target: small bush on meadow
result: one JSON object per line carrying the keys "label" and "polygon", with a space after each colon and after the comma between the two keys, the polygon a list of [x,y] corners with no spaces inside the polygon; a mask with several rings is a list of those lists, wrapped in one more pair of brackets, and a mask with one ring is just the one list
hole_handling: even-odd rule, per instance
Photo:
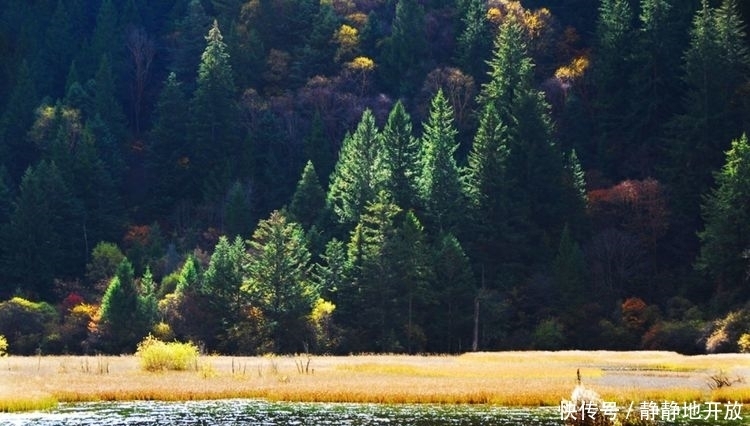
{"label": "small bush on meadow", "polygon": [[145,371],[158,371],[169,370],[182,371],[195,368],[199,352],[198,347],[192,343],[171,342],[167,343],[157,339],[149,335],[139,344],[135,355],[140,358],[141,366]]}
{"label": "small bush on meadow", "polygon": [[8,345],[7,340],[4,335],[0,335],[0,357],[5,356],[7,352]]}

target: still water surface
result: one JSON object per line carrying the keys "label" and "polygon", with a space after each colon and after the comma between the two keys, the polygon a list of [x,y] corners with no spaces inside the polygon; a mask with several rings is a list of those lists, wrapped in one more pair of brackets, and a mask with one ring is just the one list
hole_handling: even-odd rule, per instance
{"label": "still water surface", "polygon": [[[0,414],[0,425],[17,426],[35,425],[46,426],[107,426],[184,425],[188,426],[203,425],[327,425],[360,426],[380,425],[397,426],[554,426],[562,425],[559,407],[531,408],[511,408],[476,405],[468,406],[432,405],[335,404],[270,402],[259,400],[215,400],[209,401],[174,402],[146,401],[61,404],[53,411],[25,413]],[[679,421],[668,425],[713,425],[715,422],[691,422]],[[719,422],[724,425],[738,425],[746,423],[741,422]]]}
{"label": "still water surface", "polygon": [[357,426],[373,425],[460,426],[509,426],[514,425],[543,426],[560,425],[558,408],[526,408],[518,409],[484,406],[388,405],[368,404],[279,403],[253,400],[220,400],[218,401],[160,402],[143,401],[108,403],[62,404],[55,410],[47,412],[0,414],[0,425],[39,425],[43,426],[72,425],[177,425],[327,425]]}

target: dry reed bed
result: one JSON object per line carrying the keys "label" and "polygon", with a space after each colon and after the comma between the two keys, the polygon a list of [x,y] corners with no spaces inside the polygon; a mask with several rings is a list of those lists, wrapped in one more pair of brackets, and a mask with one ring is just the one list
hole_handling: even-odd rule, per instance
{"label": "dry reed bed", "polygon": [[[750,404],[750,355],[716,355],[688,357],[666,352],[632,352],[567,351],[563,352],[522,352],[476,353],[453,356],[361,355],[340,357],[327,356],[201,357],[193,371],[148,373],[139,368],[138,359],[132,356],[114,357],[11,357],[0,359],[0,411],[14,411],[47,407],[59,402],[111,400],[186,400],[232,398],[260,398],[289,401],[471,404],[476,403],[515,406],[559,405],[561,399],[568,397],[576,382],[576,370],[580,369],[584,383],[598,391],[604,399],[624,403],[644,401],[735,400]],[[746,375],[747,382],[712,391],[706,384],[711,374],[720,370],[736,376]],[[633,377],[638,378],[637,386],[632,384]]]}

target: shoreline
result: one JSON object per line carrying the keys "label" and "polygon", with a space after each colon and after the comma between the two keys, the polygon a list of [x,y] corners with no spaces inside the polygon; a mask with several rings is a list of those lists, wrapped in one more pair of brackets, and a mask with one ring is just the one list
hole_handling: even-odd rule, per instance
{"label": "shoreline", "polygon": [[[732,354],[685,356],[669,352],[630,352],[584,351],[530,352],[490,352],[444,355],[261,356],[255,357],[201,356],[192,370],[184,371],[145,372],[141,370],[136,356],[13,356],[0,359],[0,412],[37,410],[51,408],[62,402],[151,400],[178,401],[247,398],[273,401],[407,404],[486,404],[500,406],[555,406],[569,396],[576,384],[576,371],[580,369],[583,384],[599,393],[603,399],[615,401],[621,404],[644,401],[736,401],[750,405],[750,354]],[[719,374],[743,381],[717,389],[710,389],[711,377]]]}

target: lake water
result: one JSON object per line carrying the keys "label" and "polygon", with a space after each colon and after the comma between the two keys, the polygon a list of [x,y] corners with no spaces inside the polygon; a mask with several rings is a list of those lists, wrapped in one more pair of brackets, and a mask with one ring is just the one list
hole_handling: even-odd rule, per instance
{"label": "lake water", "polygon": [[63,425],[193,425],[335,425],[351,426],[382,425],[396,426],[405,425],[432,426],[444,425],[467,426],[491,425],[502,426],[520,425],[539,426],[560,425],[558,408],[515,409],[485,406],[338,404],[306,403],[278,403],[254,400],[220,400],[218,401],[160,402],[145,401],[106,403],[62,404],[54,411],[46,412],[0,414],[0,425],[40,425],[44,426]]}
{"label": "lake water", "polygon": [[[220,400],[214,401],[170,402],[149,401],[60,404],[56,409],[46,412],[0,414],[0,425],[82,426],[107,425],[113,426],[168,425],[328,425],[361,426],[370,425],[409,426],[543,426],[562,425],[559,407],[533,408],[512,408],[475,405],[470,406],[434,405],[327,404],[321,403],[290,403],[253,400]],[[702,425],[717,424],[712,422],[690,422],[680,421],[669,425]],[[729,425],[740,425],[744,422],[718,423]]]}

